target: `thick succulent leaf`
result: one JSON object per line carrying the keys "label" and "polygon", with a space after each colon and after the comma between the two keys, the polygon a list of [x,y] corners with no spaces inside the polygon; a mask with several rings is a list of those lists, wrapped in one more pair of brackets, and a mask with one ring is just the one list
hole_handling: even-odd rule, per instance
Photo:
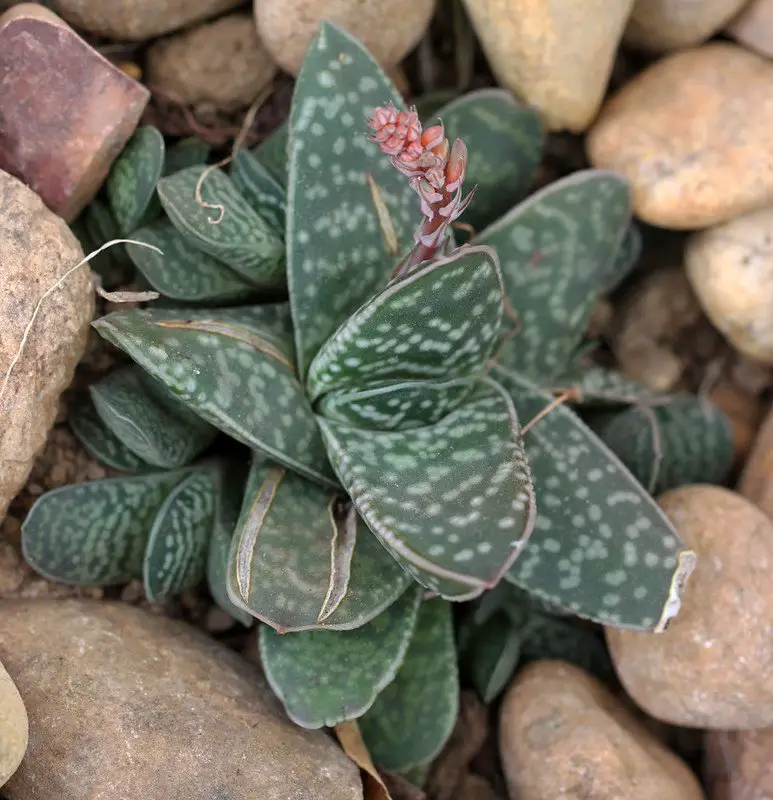
{"label": "thick succulent leaf", "polygon": [[392,282],[357,311],[337,330],[318,352],[309,369],[307,390],[313,401],[330,390],[349,388],[362,389],[377,381],[402,381],[408,379],[434,379],[445,380],[482,374],[498,340],[503,311],[503,284],[496,255],[490,248],[470,247],[458,250],[449,257],[428,262],[409,274]]}
{"label": "thick succulent leaf", "polygon": [[[567,406],[555,406],[529,429],[524,438],[535,486],[538,510],[534,532],[507,577],[515,584],[545,600],[606,625],[645,630],[661,630],[678,611],[680,592],[695,563],[695,553],[686,549],[666,516],[620,461]],[[524,419],[533,419],[551,403],[553,396],[534,387],[528,380],[499,368],[495,374],[507,388]]]}
{"label": "thick succulent leaf", "polygon": [[251,627],[254,621],[253,616],[233,603],[228,596],[227,581],[228,561],[232,538],[236,529],[241,508],[244,486],[244,475],[240,480],[234,475],[229,474],[221,478],[216,496],[217,504],[215,514],[215,521],[207,557],[207,582],[209,590],[216,604],[247,628]]}
{"label": "thick succulent leaf", "polygon": [[593,365],[585,365],[575,364],[553,381],[553,387],[545,387],[557,392],[573,391],[574,395],[568,402],[583,407],[615,406],[626,405],[640,401],[662,397],[662,394],[652,391],[637,381],[628,378],[616,371]]}
{"label": "thick succulent leaf", "polygon": [[271,225],[280,237],[284,237],[286,217],[286,190],[251,151],[240,150],[233,161],[230,172],[231,180],[258,215]]}
{"label": "thick succulent leaf", "polygon": [[453,101],[459,97],[459,92],[454,89],[443,89],[424,94],[412,100],[412,104],[418,113],[424,127],[428,127],[434,124],[438,124],[439,112],[446,107]]}
{"label": "thick succulent leaf", "polygon": [[156,186],[162,174],[165,157],[165,145],[163,135],[154,126],[144,125],[137,128],[124,149],[113,164],[105,184],[106,192],[111,211],[123,236],[129,236],[153,212],[158,213],[160,209],[156,196]]}
{"label": "thick succulent leaf", "polygon": [[[123,238],[116,222],[106,202],[98,196],[88,205],[83,214],[84,225],[91,243],[90,249],[94,250],[113,240]],[[125,245],[121,243],[112,245],[93,258],[89,263],[91,267],[107,280],[106,285],[117,285],[128,280],[133,270],[133,265],[126,252]]]}
{"label": "thick succulent leaf", "polygon": [[330,457],[340,481],[371,529],[402,565],[425,587],[449,599],[469,599],[496,584],[524,546],[531,530],[535,511],[531,477],[522,444],[517,413],[507,393],[493,381],[484,380],[463,406],[433,425],[399,432],[365,430],[326,419],[319,419]]}
{"label": "thick succulent leaf", "polygon": [[286,187],[288,176],[288,165],[289,124],[285,121],[275,128],[271,135],[259,145],[250,151],[281,185]]}
{"label": "thick succulent leaf", "polygon": [[68,420],[71,430],[89,455],[109,467],[126,472],[137,472],[147,470],[149,466],[126,446],[105,426],[96,410],[90,397],[83,397],[69,411]]}
{"label": "thick succulent leaf", "polygon": [[127,244],[127,251],[133,262],[154,289],[169,298],[185,302],[227,302],[254,298],[258,289],[225,264],[198,248],[187,238],[181,235],[167,219],[161,219],[148,226],[135,231],[131,239],[158,248],[161,252],[141,245]]}
{"label": "thick succulent leaf", "polygon": [[319,413],[327,419],[350,424],[363,429],[371,428],[386,431],[405,430],[437,423],[447,414],[459,407],[470,394],[477,383],[473,378],[445,382],[414,380],[396,384],[387,383],[362,391],[341,390],[324,395],[319,405]]}
{"label": "thick succulent leaf", "polygon": [[537,110],[516,100],[509,92],[499,89],[483,89],[464,94],[434,113],[443,122],[449,141],[460,138],[466,143],[469,154],[465,184],[469,188],[476,187],[473,200],[461,219],[479,230],[493,222],[508,211],[527,194],[541,159],[544,141],[544,130]]}
{"label": "thick succulent leaf", "polygon": [[189,310],[172,309],[136,310],[114,312],[93,323],[102,336],[126,352],[141,366],[166,386],[200,416],[232,437],[313,479],[331,484],[335,482],[311,407],[296,376],[290,344],[280,331],[286,323],[284,305],[279,310],[266,305],[237,309]]}
{"label": "thick succulent leaf", "polygon": [[251,283],[262,288],[279,287],[284,284],[284,246],[280,237],[269,223],[256,214],[225,173],[218,169],[195,166],[180,171],[159,181],[158,192],[162,204],[173,225],[196,246],[228,265]]}
{"label": "thick succulent leaf", "polygon": [[459,688],[451,609],[449,604],[439,598],[422,602],[413,637],[402,665],[395,678],[381,693],[369,710],[358,720],[362,736],[375,763],[392,771],[403,771],[413,766],[427,762],[438,754],[450,736],[458,714]]}
{"label": "thick succulent leaf", "polygon": [[145,390],[135,367],[116,369],[90,387],[91,397],[97,412],[105,425],[125,446],[146,463],[161,468],[175,468],[184,466],[203,451],[214,439],[217,434],[217,428],[202,419],[180,419],[172,415],[155,401]]}
{"label": "thick succulent leaf", "polygon": [[267,625],[262,625],[259,632],[261,663],[274,694],[281,700],[289,717],[301,727],[314,729],[358,718],[370,708],[378,695],[394,678],[403,662],[416,626],[422,591],[414,586],[374,619],[357,629],[342,631],[318,630],[280,634]]}
{"label": "thick succulent leaf", "polygon": [[65,486],[46,493],[34,504],[22,526],[22,547],[25,560],[39,573],[52,580],[69,584],[96,586],[116,585],[141,577],[145,549],[153,519],[168,494],[187,475],[187,469],[136,476],[127,476]]}
{"label": "thick succulent leaf", "polygon": [[143,564],[144,587],[149,601],[157,603],[179,594],[186,589],[197,585],[205,576],[207,552],[215,521],[215,482],[211,469],[200,469],[192,472],[181,480],[167,496],[154,518],[147,544]]}
{"label": "thick succulent leaf", "polygon": [[734,462],[734,444],[731,423],[720,409],[708,399],[685,394],[671,397],[666,400],[639,403],[619,413],[605,414],[600,418],[589,420],[590,425],[610,449],[614,451],[633,474],[652,494],[657,495],[680,486],[698,483],[722,484],[726,478]]}
{"label": "thick succulent leaf", "polygon": [[354,512],[340,518],[335,512],[343,499],[340,493],[323,489],[275,465],[258,460],[253,466],[247,484],[241,513],[232,542],[228,570],[228,595],[234,603],[281,632],[324,628],[338,630],[352,629],[363,625],[393,603],[412,581],[410,577],[384,549]]}
{"label": "thick succulent leaf", "polygon": [[517,666],[521,656],[522,636],[523,631],[503,611],[495,613],[473,631],[468,639],[462,661],[464,669],[481,698],[488,705],[501,693],[508,683]]}
{"label": "thick succulent leaf", "polygon": [[502,363],[538,382],[551,379],[562,371],[585,333],[593,309],[604,288],[603,278],[608,275],[610,261],[615,258],[629,224],[631,214],[629,185],[615,173],[598,170],[578,171],[542,189],[478,236],[475,243],[491,246],[498,251],[509,302],[519,319],[518,333],[503,352]]}
{"label": "thick succulent leaf", "polygon": [[396,260],[382,233],[367,178],[370,174],[388,208],[402,253],[413,246],[413,235],[421,220],[417,198],[406,179],[368,137],[365,115],[391,100],[397,107],[405,107],[399,94],[361,43],[331,23],[323,23],[308,49],[295,85],[290,121],[289,168],[286,235],[288,284],[296,333],[299,373],[304,378],[312,358],[337,327],[384,283]]}
{"label": "thick succulent leaf", "polygon": [[609,270],[602,280],[602,293],[607,294],[619,287],[635,268],[641,255],[643,244],[641,230],[636,223],[632,222],[627,230],[620,247],[614,259],[609,262]]}
{"label": "thick succulent leaf", "polygon": [[572,622],[543,614],[532,613],[522,637],[521,654],[522,663],[536,660],[555,659],[573,663],[604,681],[612,682],[615,677],[615,672],[607,649],[601,636],[597,632],[586,627],[580,627]]}
{"label": "thick succulent leaf", "polygon": [[201,165],[206,162],[211,151],[211,146],[196,137],[189,137],[178,142],[167,150],[163,173],[165,177],[192,166]]}

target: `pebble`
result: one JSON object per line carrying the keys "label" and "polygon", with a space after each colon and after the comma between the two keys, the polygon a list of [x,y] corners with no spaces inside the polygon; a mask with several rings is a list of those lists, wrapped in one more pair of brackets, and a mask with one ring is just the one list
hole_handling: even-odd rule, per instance
{"label": "pebble", "polygon": [[697,48],[680,51],[660,59],[642,71],[607,101],[587,138],[587,153],[593,166],[619,172],[631,181],[634,211],[645,222],[665,228],[686,230],[712,226],[773,203],[773,154],[768,143],[773,124],[773,64],[731,42],[713,42]]}
{"label": "pebble", "polygon": [[735,457],[734,465],[735,469],[740,469],[748,460],[756,434],[762,420],[764,409],[759,395],[746,390],[728,377],[723,376],[712,386],[708,394],[710,400],[714,402],[726,415],[732,425]]}
{"label": "pebble", "polygon": [[710,731],[705,738],[704,777],[711,800],[769,800],[773,795],[773,727],[759,730],[729,732],[721,731]]}
{"label": "pebble", "polygon": [[773,520],[773,409],[771,409],[760,427],[738,484],[738,492],[763,510]]}
{"label": "pebble", "polygon": [[184,624],[117,603],[76,600],[42,601],[10,601],[1,605],[0,655],[26,701],[31,733],[27,756],[7,787],[8,800],[126,800],[134,798],[202,798],[281,800],[363,800],[358,770],[325,732],[299,729],[288,720],[258,670],[230,650]]}
{"label": "pebble", "polygon": [[768,58],[773,58],[773,0],[748,0],[741,11],[730,23],[724,31],[740,44]]}
{"label": "pebble", "polygon": [[0,168],[18,177],[40,195],[46,205],[67,221],[72,221],[98,192],[112,164],[134,131],[149,99],[149,91],[109,62],[52,12],[41,6],[25,3],[6,11],[0,18],[0,104],[5,111],[0,117]]}
{"label": "pebble", "polygon": [[742,354],[773,366],[773,207],[767,207],[743,215],[690,237],[685,252],[685,268],[694,290],[706,313],[715,325]]}
{"label": "pebble", "polygon": [[299,72],[305,53],[321,22],[327,20],[342,27],[362,42],[379,64],[386,68],[394,67],[416,46],[426,30],[434,12],[435,0],[391,0],[387,2],[364,2],[360,0],[254,0],[254,13],[259,35],[277,64],[285,71],[295,76]]}
{"label": "pebble", "polygon": [[486,0],[463,0],[492,69],[500,84],[540,111],[550,130],[583,132],[596,116],[608,84],[619,43],[634,0]]}
{"label": "pebble", "polygon": [[702,43],[722,28],[749,0],[663,0],[636,0],[624,37],[625,44],[641,50],[657,53],[693,46]]}
{"label": "pebble", "polygon": [[244,0],[50,0],[54,8],[67,22],[91,33],[107,37],[132,41],[142,41],[177,30],[191,24],[208,19],[241,5]]}
{"label": "pebble", "polygon": [[773,724],[773,648],[771,644],[773,609],[773,585],[769,579],[773,564],[773,521],[742,495],[718,486],[698,485],[679,488],[661,496],[657,501],[689,547],[697,553],[697,564],[682,594],[682,608],[664,633],[652,634],[608,628],[605,633],[617,674],[630,697],[648,714],[667,723],[692,728],[748,730]]}
{"label": "pebble", "polygon": [[534,661],[520,671],[505,696],[500,713],[500,739],[501,759],[511,797],[520,800],[544,800],[548,798],[592,798],[596,800],[701,800],[703,795],[697,780],[690,770],[651,733],[647,730],[634,714],[597,679],[575,666],[561,661]]}
{"label": "pebble", "polygon": [[17,769],[23,758],[28,745],[28,722],[26,710],[21,697],[15,685],[0,662],[0,788],[4,785]]}
{"label": "pebble", "polygon": [[43,294],[68,270],[83,259],[83,250],[65,223],[46,207],[36,194],[11,175],[0,171],[0,252],[3,256],[0,277],[0,375],[4,376],[0,382],[0,490],[0,519],[4,516],[9,503],[23,486],[37,456],[43,448],[56,416],[61,392],[69,386],[76,365],[85,348],[94,307],[87,268],[75,270],[53,296],[43,300],[21,356],[11,371],[12,364],[22,342],[26,326]]}
{"label": "pebble", "polygon": [[160,89],[185,105],[197,106],[203,104],[229,113],[251,105],[276,73],[276,67],[258,37],[252,16],[248,14],[232,14],[158,41],[149,48],[147,55],[147,81],[150,86]]}

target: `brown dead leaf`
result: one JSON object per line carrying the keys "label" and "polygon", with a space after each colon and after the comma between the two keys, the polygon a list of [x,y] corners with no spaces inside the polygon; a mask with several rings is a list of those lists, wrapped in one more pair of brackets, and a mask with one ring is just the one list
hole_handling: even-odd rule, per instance
{"label": "brown dead leaf", "polygon": [[335,726],[335,733],[345,753],[363,772],[364,800],[394,800],[374,765],[360,732],[358,725],[355,720],[340,723]]}

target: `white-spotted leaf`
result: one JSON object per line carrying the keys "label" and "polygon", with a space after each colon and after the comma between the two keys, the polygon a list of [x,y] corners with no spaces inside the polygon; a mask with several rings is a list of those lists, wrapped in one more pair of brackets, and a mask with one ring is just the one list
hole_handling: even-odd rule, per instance
{"label": "white-spotted leaf", "polygon": [[286,190],[249,150],[240,150],[233,161],[230,171],[231,180],[258,215],[273,227],[280,237],[284,237],[286,218]]}

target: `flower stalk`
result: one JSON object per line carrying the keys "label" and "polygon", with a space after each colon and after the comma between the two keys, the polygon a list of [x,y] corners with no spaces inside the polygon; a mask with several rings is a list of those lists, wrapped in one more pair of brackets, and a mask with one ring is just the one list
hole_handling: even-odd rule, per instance
{"label": "flower stalk", "polygon": [[400,112],[391,104],[376,108],[367,121],[373,132],[371,137],[389,157],[394,167],[409,178],[411,186],[419,196],[424,218],[415,235],[415,247],[406,259],[399,265],[397,275],[434,256],[444,243],[449,226],[467,209],[475,190],[463,198],[462,191],[468,157],[466,145],[458,138],[451,147],[442,124],[423,129],[415,108]]}

